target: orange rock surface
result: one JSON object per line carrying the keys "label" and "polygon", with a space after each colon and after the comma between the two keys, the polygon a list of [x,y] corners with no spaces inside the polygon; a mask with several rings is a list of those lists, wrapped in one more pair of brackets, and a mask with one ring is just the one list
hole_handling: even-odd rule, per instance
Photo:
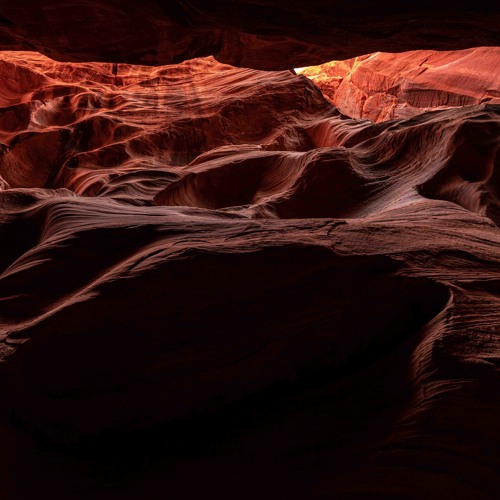
{"label": "orange rock surface", "polygon": [[317,66],[303,68],[297,71],[310,78],[322,91],[325,96],[343,113],[351,117],[369,119],[376,122],[392,119],[407,118],[429,110],[485,103],[500,104],[500,47],[484,47],[459,51],[414,51],[398,54],[376,53],[358,57],[344,61],[333,61]]}
{"label": "orange rock surface", "polygon": [[[440,86],[455,84],[466,105],[381,123],[355,119],[339,112],[310,79],[289,71],[264,71],[228,66],[209,56],[169,66],[147,67],[116,63],[59,63],[34,52],[0,52],[0,440],[0,476],[4,498],[39,499],[46,494],[55,499],[220,498],[494,498],[500,487],[499,371],[500,349],[500,194],[499,185],[500,107],[478,97],[495,95],[484,70],[474,85],[472,77],[456,78],[460,71],[429,70],[424,106],[442,105]],[[402,67],[394,55],[391,68]]]}

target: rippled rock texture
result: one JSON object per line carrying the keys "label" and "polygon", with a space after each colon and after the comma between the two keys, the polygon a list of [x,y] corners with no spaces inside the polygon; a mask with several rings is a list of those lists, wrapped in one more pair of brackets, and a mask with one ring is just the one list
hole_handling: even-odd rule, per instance
{"label": "rippled rock texture", "polygon": [[484,47],[459,51],[438,52],[434,51],[413,51],[400,54],[378,53],[361,56],[345,61],[334,61],[311,67],[298,69],[298,72],[310,78],[322,91],[325,97],[343,113],[354,118],[363,118],[378,122],[398,118],[408,118],[430,110],[485,103],[500,104],[500,47]]}
{"label": "rippled rock texture", "polygon": [[[423,113],[410,119],[374,123],[341,115],[309,78],[289,71],[269,72],[231,67],[208,57],[156,68],[107,63],[58,63],[33,52],[3,52],[0,57],[0,177],[0,280],[1,474],[5,498],[40,498],[40,491],[49,491],[52,498],[405,498],[494,498],[499,490],[499,415],[500,225],[499,184],[500,106],[488,102]],[[467,83],[462,87],[493,95],[498,89]],[[443,83],[444,70],[428,86],[434,91]],[[484,70],[477,81],[488,81]]]}

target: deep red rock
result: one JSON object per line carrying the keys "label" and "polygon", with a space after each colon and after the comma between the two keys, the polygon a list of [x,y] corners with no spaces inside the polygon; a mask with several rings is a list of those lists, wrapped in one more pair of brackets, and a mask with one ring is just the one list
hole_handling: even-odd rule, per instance
{"label": "deep red rock", "polygon": [[[269,72],[231,67],[207,57],[175,65],[151,68],[109,63],[58,63],[32,52],[3,52],[0,57],[0,144],[0,309],[1,467],[2,491],[8,498],[35,499],[48,490],[52,498],[159,498],[166,492],[174,498],[494,498],[499,489],[499,333],[500,225],[499,188],[500,105],[482,103],[423,113],[412,118],[375,124],[341,115],[308,78],[287,71]],[[438,65],[428,70],[429,105],[441,104],[442,91],[460,83],[459,96],[496,95],[481,64],[476,83],[456,77],[464,69],[457,63],[452,74]],[[375,67],[396,70],[410,61],[408,54],[381,58]],[[486,57],[498,51],[479,48],[469,53]],[[372,59],[363,59],[351,78]]]}

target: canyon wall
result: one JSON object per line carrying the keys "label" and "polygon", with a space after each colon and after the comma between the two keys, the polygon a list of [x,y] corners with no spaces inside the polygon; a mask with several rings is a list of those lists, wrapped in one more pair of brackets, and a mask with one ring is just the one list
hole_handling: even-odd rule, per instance
{"label": "canyon wall", "polygon": [[[473,90],[470,104],[380,123],[350,118],[338,111],[310,79],[289,71],[264,71],[233,67],[206,56],[170,66],[150,67],[118,63],[60,63],[34,52],[2,52],[0,98],[0,337],[2,410],[0,420],[2,489],[7,498],[35,499],[45,490],[54,498],[171,498],[494,498],[499,489],[499,342],[500,106],[479,100],[482,91],[494,96],[488,65],[477,68],[478,81],[463,80],[462,92]],[[425,107],[440,103],[439,85],[450,85],[444,69],[429,70],[429,88],[438,93]],[[477,49],[488,62],[499,49]],[[401,67],[394,55],[389,68]],[[339,66],[354,69],[349,60]]]}

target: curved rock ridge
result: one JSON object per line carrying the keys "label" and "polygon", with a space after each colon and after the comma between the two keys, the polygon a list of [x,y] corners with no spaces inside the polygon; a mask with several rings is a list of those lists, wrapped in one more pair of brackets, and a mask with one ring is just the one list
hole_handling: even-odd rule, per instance
{"label": "curved rock ridge", "polygon": [[336,60],[342,60],[376,51],[395,52],[420,49],[455,50],[481,46],[500,46],[500,10],[496,2],[488,0],[443,0],[434,3],[429,0],[409,3],[381,0],[374,2],[370,0],[311,0],[307,2],[296,0],[181,0],[102,0],[98,2],[86,0],[0,0],[0,50],[34,50],[59,60],[74,61],[97,61],[142,64],[167,64],[212,55],[224,63],[261,69],[286,69]]}
{"label": "curved rock ridge", "polygon": [[[209,57],[158,68],[104,63],[59,63],[32,52],[0,53],[0,345],[0,481],[6,498],[36,500],[44,490],[56,499],[82,499],[193,498],[411,498],[493,499],[499,490],[500,345],[500,194],[499,189],[500,105],[487,102],[425,112],[411,118],[374,123],[340,114],[310,79],[289,71],[264,71],[226,66]],[[444,75],[437,71],[435,90]]]}
{"label": "curved rock ridge", "polygon": [[[253,220],[209,210],[168,207],[135,207],[103,198],[81,198],[68,191],[3,190],[1,236],[9,253],[2,252],[2,379],[4,407],[19,426],[45,442],[63,444],[93,440],[90,453],[94,461],[109,445],[142,471],[124,498],[166,487],[192,495],[201,492],[193,483],[186,487],[184,474],[208,469],[194,443],[211,435],[222,449],[208,471],[220,479],[216,471],[229,457],[231,473],[246,478],[277,462],[281,471],[265,481],[290,493],[339,494],[403,495],[424,499],[438,486],[488,499],[498,487],[496,458],[484,462],[484,455],[494,457],[500,436],[493,422],[499,405],[492,393],[498,385],[496,331],[498,304],[499,232],[492,223],[451,203],[424,199],[362,219]],[[89,483],[84,468],[67,475],[44,458],[47,450],[35,448],[35,459],[15,432],[3,450],[18,453],[4,470],[10,483],[21,466],[43,470],[43,484],[56,480],[60,499],[83,481],[87,496],[96,486],[112,497],[107,480]],[[258,457],[268,448],[270,437],[280,443],[262,463],[249,469],[242,453]],[[229,498],[239,487],[231,482],[222,486],[209,481],[203,487]],[[158,463],[150,471],[141,461],[154,441],[155,454],[146,461]],[[181,475],[172,472],[167,463],[182,455]],[[290,472],[299,462],[304,469],[299,482]],[[318,446],[325,461],[320,468],[313,466]],[[34,493],[27,484],[17,489],[34,499]],[[154,433],[134,437],[133,430],[150,429]],[[455,471],[466,467],[478,472],[458,476]],[[262,486],[259,479],[248,491],[253,494]],[[298,459],[286,456],[293,449],[300,449]],[[230,403],[248,401],[239,411]],[[62,471],[76,467],[73,458]],[[171,425],[162,430],[153,426],[158,423]],[[223,428],[210,421],[214,414]]]}
{"label": "curved rock ridge", "polygon": [[313,146],[304,128],[318,115],[327,116],[337,113],[333,108],[328,108],[320,91],[305,78],[295,76],[288,72],[264,72],[222,65],[211,58],[193,60],[177,65],[154,68],[127,65],[58,63],[35,53],[3,52],[0,58],[0,67],[5,68],[5,79],[0,92],[3,109],[0,137],[3,147],[0,163],[0,176],[12,187],[67,187],[79,194],[94,195],[105,192],[121,193],[124,184],[138,188],[138,198],[173,178],[168,168],[186,164],[200,154],[219,146],[235,144],[258,144],[267,149],[305,150]]}
{"label": "curved rock ridge", "polygon": [[[424,115],[421,119],[383,126],[348,119],[325,101],[324,97],[308,79],[288,72],[265,72],[222,65],[211,58],[198,59],[178,65],[155,68],[125,65],[57,63],[36,53],[4,53],[0,62],[12,76],[2,92],[4,102],[3,153],[0,159],[0,171],[4,184],[13,188],[65,188],[85,196],[102,196],[137,204],[164,204],[216,209],[233,209],[253,217],[301,218],[306,217],[362,217],[404,200],[411,201],[418,192],[452,201],[481,214],[489,213],[495,222],[498,198],[495,186],[498,137],[497,107],[491,105],[464,107],[451,112]],[[440,178],[442,171],[458,175],[460,181],[444,182],[445,187],[435,188],[429,177]]]}
{"label": "curved rock ridge", "polygon": [[343,113],[354,118],[361,118],[379,122],[392,119],[409,118],[417,114],[436,109],[486,103],[500,104],[500,47],[482,47],[460,51],[413,51],[397,54],[379,52],[358,57],[344,61],[333,61],[317,66],[299,69],[298,72],[308,77],[320,88],[327,99],[331,102]]}
{"label": "curved rock ridge", "polygon": [[[482,105],[426,114],[407,121],[389,122],[380,126],[364,122],[360,132],[357,122],[341,120],[337,115],[308,130],[318,147],[308,152],[272,152],[256,149],[250,152],[227,153],[205,161],[198,160],[183,168],[180,177],[155,196],[155,201],[159,204],[230,210],[256,217],[299,218],[336,217],[362,218],[390,209],[415,202],[419,194],[427,197],[451,201],[481,215],[487,215],[498,224],[500,201],[497,185],[500,165],[499,147],[500,141],[500,105]],[[335,127],[341,125],[345,130],[354,129],[343,139],[336,134]],[[323,132],[323,127],[329,127],[331,136]]]}

